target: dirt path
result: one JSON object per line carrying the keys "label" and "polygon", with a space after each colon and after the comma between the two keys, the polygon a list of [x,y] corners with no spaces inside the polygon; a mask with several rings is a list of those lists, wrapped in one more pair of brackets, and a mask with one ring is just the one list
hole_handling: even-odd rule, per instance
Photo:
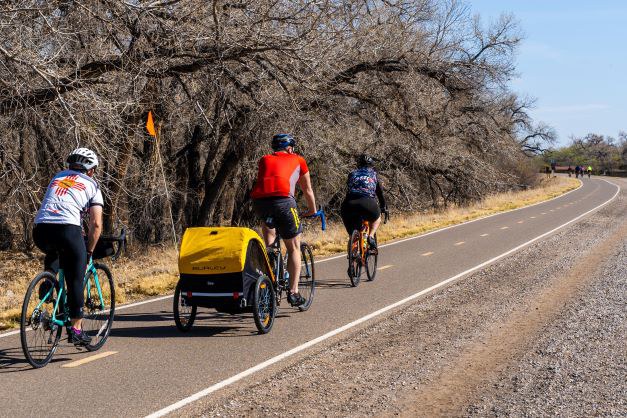
{"label": "dirt path", "polygon": [[625,358],[627,288],[627,215],[624,190],[614,203],[576,224],[443,290],[395,312],[375,323],[320,347],[315,351],[254,377],[254,381],[239,384],[194,404],[181,412],[193,416],[342,416],[403,415],[407,416],[534,415],[555,414],[565,416],[592,415],[625,416],[627,395]]}

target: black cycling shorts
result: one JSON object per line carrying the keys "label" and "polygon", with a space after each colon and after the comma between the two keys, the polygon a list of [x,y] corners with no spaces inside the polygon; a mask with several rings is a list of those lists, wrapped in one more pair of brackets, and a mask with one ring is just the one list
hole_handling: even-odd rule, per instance
{"label": "black cycling shorts", "polygon": [[70,318],[75,319],[82,317],[82,309],[84,305],[83,283],[87,264],[87,253],[81,227],[74,225],[52,224],[36,224],[33,230],[33,239],[37,247],[46,254],[44,261],[45,269],[56,274],[59,268],[63,268],[67,291],[67,298]]}
{"label": "black cycling shorts", "polygon": [[351,234],[353,230],[359,230],[363,221],[365,220],[371,223],[377,220],[381,215],[381,211],[378,204],[378,199],[364,196],[354,196],[348,195],[343,202],[341,206],[341,218],[348,233]]}
{"label": "black cycling shorts", "polygon": [[277,228],[281,238],[288,239],[294,238],[302,232],[302,225],[298,213],[297,205],[295,199],[291,197],[278,197],[274,198],[253,199],[253,208],[257,216],[271,229]]}

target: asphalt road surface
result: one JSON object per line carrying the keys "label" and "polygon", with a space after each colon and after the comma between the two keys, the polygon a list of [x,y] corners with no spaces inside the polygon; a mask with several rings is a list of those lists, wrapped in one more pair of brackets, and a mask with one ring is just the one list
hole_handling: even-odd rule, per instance
{"label": "asphalt road surface", "polygon": [[[380,253],[377,280],[373,282],[362,281],[359,287],[351,289],[347,276],[345,255],[316,262],[316,274],[319,285],[313,307],[304,313],[282,306],[271,334],[258,336],[251,315],[221,315],[201,309],[192,330],[184,335],[174,326],[171,298],[159,298],[144,304],[118,308],[111,336],[106,345],[97,353],[80,352],[64,343],[48,366],[39,370],[32,370],[22,357],[18,333],[0,334],[0,415],[15,417],[40,415],[57,416],[145,416],[159,411],[217,384],[226,385],[225,380],[350,323],[452,278],[460,279],[484,265],[533,241],[544,237],[565,224],[575,222],[583,216],[594,216],[594,210],[615,197],[619,187],[602,179],[583,179],[582,187],[557,199],[382,246]],[[87,361],[72,368],[61,367],[81,360]]]}

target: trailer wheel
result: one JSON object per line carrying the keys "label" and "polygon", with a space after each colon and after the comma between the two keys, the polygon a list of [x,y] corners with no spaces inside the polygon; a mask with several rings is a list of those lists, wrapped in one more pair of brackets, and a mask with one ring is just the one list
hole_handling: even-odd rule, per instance
{"label": "trailer wheel", "polygon": [[254,320],[259,333],[264,334],[268,333],[271,329],[274,322],[276,311],[276,296],[272,282],[266,275],[261,275],[256,281],[254,290],[253,307]]}
{"label": "trailer wheel", "polygon": [[175,323],[178,329],[183,332],[187,332],[191,329],[195,319],[197,311],[197,307],[194,303],[189,304],[187,300],[181,295],[180,280],[176,287],[173,300],[173,310]]}

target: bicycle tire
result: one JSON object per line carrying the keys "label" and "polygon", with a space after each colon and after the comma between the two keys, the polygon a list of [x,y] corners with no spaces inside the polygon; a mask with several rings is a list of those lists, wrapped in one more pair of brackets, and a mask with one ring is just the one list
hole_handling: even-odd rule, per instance
{"label": "bicycle tire", "polygon": [[[180,281],[176,285],[173,301],[173,313],[176,326],[180,331],[185,332],[189,331],[192,327],[197,313],[197,306],[194,304],[189,305],[181,298]],[[186,318],[183,317],[185,314]]]}
{"label": "bicycle tire", "polygon": [[[63,327],[58,326],[50,323],[52,311],[54,309],[55,301],[59,294],[59,285],[54,274],[47,272],[42,272],[35,277],[30,283],[24,298],[21,315],[20,326],[20,335],[22,350],[26,359],[31,366],[35,368],[40,368],[46,366],[51,360],[58,346]],[[44,283],[49,283],[53,292],[45,295],[44,301],[50,301],[42,305],[38,315],[35,312],[36,306],[39,302],[40,294],[39,296],[40,286]],[[28,312],[31,305],[31,296],[34,304],[32,312]],[[32,338],[30,342],[27,333],[30,330]],[[44,344],[39,346],[35,344],[38,340]],[[36,296],[34,292],[36,288],[38,292]],[[34,324],[33,319],[38,321]]]}
{"label": "bicycle tire", "polygon": [[360,243],[360,231],[354,230],[349,240],[347,249],[348,253],[349,265],[348,274],[352,287],[356,287],[360,283],[361,269]]}
{"label": "bicycle tire", "polygon": [[259,334],[267,334],[272,328],[276,314],[276,296],[272,281],[266,275],[260,275],[256,281],[253,296],[253,313],[255,324]]}
{"label": "bicycle tire", "polygon": [[[369,248],[366,254],[366,261],[365,259],[367,277],[369,281],[374,281],[376,277],[377,268],[378,262],[378,250],[374,251],[374,252]],[[375,248],[377,248],[376,244],[377,240],[376,233],[373,238],[375,242]]]}
{"label": "bicycle tire", "polygon": [[87,351],[96,351],[104,345],[110,334],[114,318],[115,310],[115,285],[112,274],[108,267],[102,264],[94,264],[97,273],[103,299],[105,306],[97,305],[99,301],[99,296],[93,281],[94,277],[92,271],[85,284],[84,292],[87,291],[87,283],[91,280],[92,284],[89,288],[90,294],[85,295],[85,304],[82,328],[92,339],[93,343],[86,346]]}
{"label": "bicycle tire", "polygon": [[309,309],[313,301],[315,294],[315,272],[313,252],[310,246],[306,243],[301,243],[301,271],[299,281],[299,293],[305,298],[306,302],[298,307],[300,311],[305,311]]}

